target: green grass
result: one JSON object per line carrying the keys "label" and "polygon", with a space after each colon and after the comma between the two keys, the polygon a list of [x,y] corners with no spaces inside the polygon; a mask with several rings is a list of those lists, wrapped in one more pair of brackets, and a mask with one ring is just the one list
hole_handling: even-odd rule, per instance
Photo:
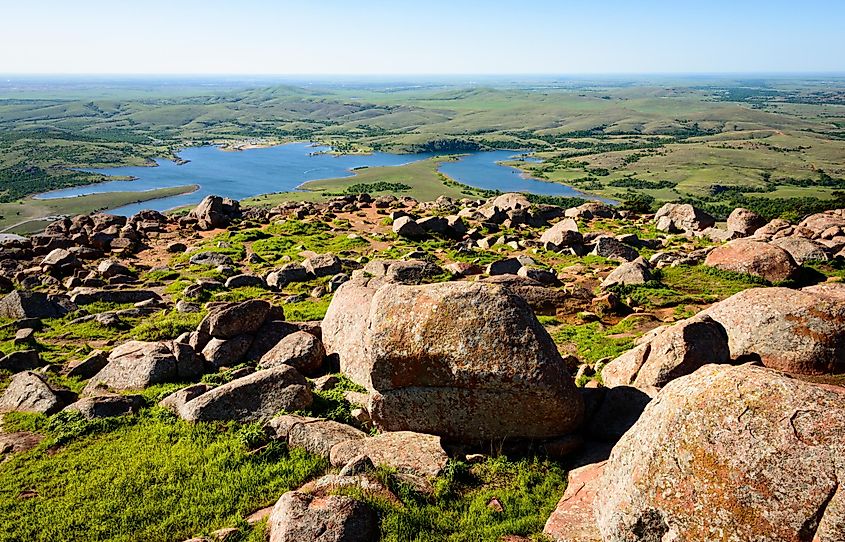
{"label": "green grass", "polygon": [[614,359],[631,348],[634,342],[634,336],[614,337],[610,335],[627,333],[631,330],[624,324],[609,327],[599,322],[592,322],[578,325],[565,325],[551,332],[553,340],[558,344],[564,344],[569,343],[575,346],[576,354],[581,361],[591,364],[605,358]]}
{"label": "green grass", "polygon": [[[286,451],[282,445],[271,445],[260,453],[250,453],[251,430],[231,425],[191,425],[161,413],[149,413],[136,419],[119,420],[93,434],[82,434],[55,451],[48,451],[44,444],[32,451],[16,455],[0,466],[0,541],[51,541],[56,540],[147,541],[151,542],[181,540],[219,528],[242,525],[243,518],[257,509],[272,504],[280,495],[322,472],[326,461],[297,450]],[[25,491],[37,492],[33,498],[19,497]]]}
{"label": "green grass", "polygon": [[205,313],[179,313],[174,310],[166,313],[159,313],[148,318],[144,321],[134,327],[129,333],[133,339],[144,341],[156,341],[174,339],[185,332],[196,330]]}
{"label": "green grass", "polygon": [[293,322],[318,321],[323,319],[330,303],[330,299],[326,298],[322,298],[318,300],[307,300],[299,302],[286,304],[283,306],[286,320]]}
{"label": "green grass", "polygon": [[[556,463],[534,459],[510,461],[500,456],[477,465],[469,466],[459,463],[452,464],[435,485],[435,499],[430,499],[412,493],[405,488],[393,486],[405,506],[399,507],[378,499],[364,497],[379,510],[382,516],[381,542],[499,542],[504,535],[530,535],[537,540],[545,522],[565,489],[566,481],[565,471]],[[495,498],[502,504],[503,512],[495,511],[487,505]]]}

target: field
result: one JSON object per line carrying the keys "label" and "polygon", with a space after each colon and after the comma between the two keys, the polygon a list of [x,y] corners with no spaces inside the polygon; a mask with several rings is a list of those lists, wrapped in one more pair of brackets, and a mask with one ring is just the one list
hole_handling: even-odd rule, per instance
{"label": "field", "polygon": [[[237,82],[166,84],[154,81],[107,85],[93,81],[71,84],[22,81],[0,89],[0,203],[15,203],[32,194],[66,186],[95,182],[102,177],[79,172],[73,168],[147,164],[155,157],[172,158],[184,146],[214,143],[233,145],[306,140],[332,145],[337,152],[404,152],[433,151],[448,154],[491,148],[532,149],[543,162],[514,164],[538,178],[572,185],[585,191],[653,207],[664,201],[684,199],[699,203],[719,214],[731,204],[756,205],[769,216],[810,205],[839,206],[845,181],[845,79],[757,79],[689,77],[670,79],[632,79],[504,81],[481,87],[434,81],[426,84],[271,85],[263,86]],[[353,184],[403,177],[414,196],[429,199],[440,194],[455,194],[426,168],[409,166],[392,171],[360,171]],[[349,179],[318,182],[308,187],[322,194],[347,188]],[[273,196],[274,201],[296,196]]]}

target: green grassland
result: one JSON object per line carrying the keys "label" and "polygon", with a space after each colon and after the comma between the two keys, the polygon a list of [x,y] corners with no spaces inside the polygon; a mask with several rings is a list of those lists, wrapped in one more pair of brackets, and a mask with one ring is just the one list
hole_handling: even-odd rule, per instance
{"label": "green grassland", "polygon": [[[34,193],[102,179],[74,168],[148,164],[155,157],[173,158],[183,146],[244,141],[282,142],[306,139],[333,146],[337,152],[406,152],[429,151],[451,154],[477,149],[508,148],[531,149],[546,162],[515,164],[535,176],[624,201],[634,192],[654,203],[693,197],[716,206],[727,198],[710,201],[721,186],[751,190],[747,193],[733,191],[731,203],[745,203],[737,194],[760,199],[821,198],[837,205],[835,193],[845,187],[845,79],[803,80],[784,78],[756,79],[676,78],[672,79],[521,82],[503,82],[479,88],[443,83],[407,86],[380,84],[252,87],[234,84],[157,86],[156,82],[115,85],[37,86],[30,97],[22,88],[0,93],[0,203],[14,203]],[[425,170],[409,166],[397,170],[359,171],[355,182],[404,177],[416,198],[455,193]],[[309,184],[308,200],[346,186],[344,179]],[[273,196],[274,202],[295,196]]]}

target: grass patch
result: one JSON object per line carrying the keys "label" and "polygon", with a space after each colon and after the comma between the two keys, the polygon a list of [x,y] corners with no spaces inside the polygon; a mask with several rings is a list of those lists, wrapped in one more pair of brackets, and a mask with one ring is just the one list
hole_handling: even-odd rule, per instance
{"label": "grass patch", "polygon": [[196,330],[205,313],[180,313],[175,311],[171,311],[166,313],[159,313],[150,317],[133,328],[130,333],[133,339],[144,341],[156,341],[174,339],[183,333]]}
{"label": "grass patch", "polygon": [[[99,428],[97,433],[74,436],[62,449],[49,453],[44,445],[32,451],[16,455],[0,467],[0,540],[37,540],[166,541],[181,540],[219,528],[242,524],[244,517],[258,508],[272,504],[280,495],[322,472],[326,466],[325,461],[298,450],[287,452],[281,444],[272,444],[259,453],[250,453],[248,433],[234,425],[189,424],[163,415],[155,416],[148,413],[140,418],[112,419],[113,427]],[[60,423],[47,419],[28,419],[28,426],[51,431],[50,425]],[[26,491],[35,491],[35,497],[19,498]],[[65,419],[66,426],[77,422]]]}
{"label": "grass patch", "polygon": [[286,320],[293,322],[298,322],[322,320],[325,315],[331,300],[327,298],[322,298],[317,300],[307,300],[299,302],[286,304],[283,306]]}
{"label": "grass patch", "polygon": [[[435,484],[436,498],[432,499],[416,494],[401,486],[393,486],[405,506],[399,507],[370,497],[369,502],[377,508],[382,516],[381,542],[499,542],[504,535],[536,536],[542,532],[543,525],[565,489],[566,473],[558,464],[537,459],[517,461],[510,461],[501,456],[470,467],[462,463],[455,463],[449,466],[446,472]],[[499,512],[487,505],[495,498],[501,503],[503,511]]]}
{"label": "grass patch", "polygon": [[608,327],[599,322],[593,322],[585,324],[567,325],[551,333],[553,340],[559,344],[570,343],[575,346],[577,355],[580,360],[591,364],[605,358],[615,358],[633,347],[634,337],[611,337],[615,334],[629,333],[630,329],[627,324],[623,325]]}

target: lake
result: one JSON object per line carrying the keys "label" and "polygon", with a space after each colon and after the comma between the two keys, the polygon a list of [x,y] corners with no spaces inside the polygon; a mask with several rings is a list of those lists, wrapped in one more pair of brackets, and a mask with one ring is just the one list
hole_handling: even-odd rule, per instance
{"label": "lake", "polygon": [[[140,191],[172,186],[196,184],[201,187],[192,193],[129,205],[108,211],[115,214],[130,215],[144,209],[154,209],[162,211],[199,202],[204,196],[212,194],[239,199],[266,193],[292,191],[307,181],[352,176],[352,169],[361,167],[396,166],[428,158],[434,154],[399,155],[379,152],[368,155],[333,155],[321,153],[330,149],[306,143],[292,143],[277,146],[229,152],[210,146],[184,149],[178,156],[189,162],[182,165],[163,159],[156,160],[157,167],[125,167],[85,170],[107,176],[129,176],[135,179],[127,181],[107,181],[95,184],[54,191],[36,196],[45,199],[69,197],[87,194],[116,191]],[[440,171],[461,183],[480,188],[505,191],[520,191],[546,195],[590,197],[564,185],[527,178],[517,169],[496,163],[513,158],[518,151],[486,151],[469,154],[456,161],[443,163]]]}

